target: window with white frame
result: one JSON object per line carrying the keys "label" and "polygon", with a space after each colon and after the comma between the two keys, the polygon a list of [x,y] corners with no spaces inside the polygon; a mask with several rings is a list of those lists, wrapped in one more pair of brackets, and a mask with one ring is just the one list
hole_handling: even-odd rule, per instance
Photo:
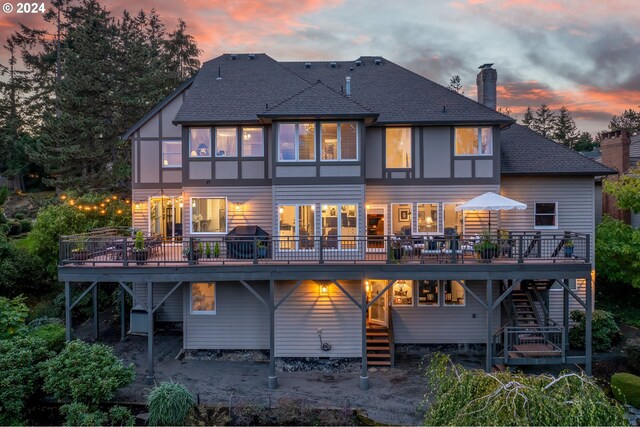
{"label": "window with white frame", "polygon": [[417,203],[417,233],[422,234],[428,234],[441,233],[439,219],[439,203]]}
{"label": "window with white frame", "polygon": [[215,148],[216,146],[215,155],[217,157],[237,157],[238,150],[237,131],[237,127],[216,127],[215,132]]}
{"label": "window with white frame", "polygon": [[280,123],[278,126],[278,161],[315,161],[315,123]]}
{"label": "window with white frame", "polygon": [[241,132],[242,136],[242,157],[264,157],[264,131],[262,127],[243,127]]}
{"label": "window with white frame", "polygon": [[279,230],[280,240],[279,249],[293,250],[304,249],[314,249],[315,221],[315,205],[280,205],[278,209],[279,221]]}
{"label": "window with white frame", "polygon": [[440,281],[436,280],[418,280],[418,306],[439,306],[439,296],[440,294],[439,289],[440,285]]}
{"label": "window with white frame", "polygon": [[227,233],[227,202],[226,198],[191,198],[191,233]]}
{"label": "window with white frame", "polygon": [[413,306],[413,281],[409,280],[398,280],[393,284],[392,289],[392,304],[395,306]]}
{"label": "window with white frame", "polygon": [[447,234],[454,230],[457,235],[462,235],[464,230],[464,213],[461,211],[455,211],[458,204],[452,203],[444,203],[443,206],[443,222],[444,228],[443,232]]}
{"label": "window with white frame", "polygon": [[535,202],[534,205],[534,228],[539,229],[558,229],[557,215],[558,207],[556,202]]}
{"label": "window with white frame", "polygon": [[191,314],[216,314],[216,284],[211,282],[207,283],[191,283],[190,302],[190,310]]}
{"label": "window with white frame", "polygon": [[357,245],[355,238],[358,233],[358,204],[323,204],[321,212],[323,244],[325,248],[338,249],[356,249]]}
{"label": "window with white frame", "polygon": [[211,157],[211,128],[190,128],[189,133],[189,152],[190,157],[194,158],[201,157]]}
{"label": "window with white frame", "polygon": [[182,141],[162,141],[162,166],[165,168],[178,168],[182,166]]}
{"label": "window with white frame", "polygon": [[392,226],[391,230],[393,235],[398,236],[411,236],[412,232],[412,204],[408,203],[397,204],[391,204],[392,220]]}
{"label": "window with white frame", "polygon": [[412,147],[411,128],[393,128],[386,128],[385,135],[385,145],[386,159],[385,164],[387,169],[407,169],[412,167]]}
{"label": "window with white frame", "polygon": [[459,156],[470,155],[492,155],[492,128],[488,127],[455,127],[455,155]]}
{"label": "window with white frame", "polygon": [[343,122],[339,123],[321,123],[321,160],[326,161],[340,161],[357,160],[358,156],[357,139],[358,134],[356,122]]}
{"label": "window with white frame", "polygon": [[452,280],[448,280],[444,282],[444,306],[462,306],[466,305],[466,299],[465,290],[462,284],[465,281]]}

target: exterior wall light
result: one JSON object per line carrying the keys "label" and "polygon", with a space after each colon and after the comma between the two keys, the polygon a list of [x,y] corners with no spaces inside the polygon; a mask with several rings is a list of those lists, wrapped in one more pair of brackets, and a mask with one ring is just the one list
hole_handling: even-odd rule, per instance
{"label": "exterior wall light", "polygon": [[242,203],[235,203],[234,210],[236,214],[240,214],[244,212],[244,204]]}
{"label": "exterior wall light", "polygon": [[365,281],[365,287],[366,293],[369,293],[370,291],[370,286],[369,281]]}
{"label": "exterior wall light", "polygon": [[320,286],[320,294],[323,295],[328,295],[328,285],[324,284],[323,284],[321,285]]}
{"label": "exterior wall light", "polygon": [[[135,203],[134,207],[136,211],[138,211],[142,210],[142,204],[140,203]],[[102,205],[101,207],[103,207]]]}

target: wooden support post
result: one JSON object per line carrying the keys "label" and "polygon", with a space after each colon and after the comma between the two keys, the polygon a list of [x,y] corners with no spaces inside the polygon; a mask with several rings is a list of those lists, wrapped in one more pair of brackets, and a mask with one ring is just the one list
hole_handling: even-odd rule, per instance
{"label": "wooden support post", "polygon": [[147,376],[146,381],[147,385],[153,385],[155,381],[154,374],[154,366],[153,343],[153,332],[154,328],[153,315],[153,293],[152,282],[147,282],[147,311],[148,315],[147,324],[148,340],[147,347],[148,365]]}
{"label": "wooden support post", "polygon": [[94,338],[97,342],[100,338],[98,304],[98,290],[99,284],[95,283],[97,284],[93,287],[92,293],[93,313],[93,326]]}
{"label": "wooden support post", "polygon": [[269,369],[268,386],[269,389],[274,389],[278,388],[278,380],[275,371],[276,368],[275,357],[275,284],[272,278],[269,283],[269,303],[268,305],[270,317],[270,351],[269,355],[270,359]]}
{"label": "wooden support post", "polygon": [[126,324],[125,301],[125,291],[121,285],[118,285],[119,289],[120,316],[120,328],[121,342],[126,341]]}
{"label": "wooden support post", "polygon": [[486,292],[487,298],[486,307],[487,311],[486,322],[486,357],[485,372],[491,372],[492,368],[492,339],[493,341],[492,332],[493,308],[492,285],[492,280],[486,280]]}
{"label": "wooden support post", "polygon": [[568,349],[569,345],[569,293],[567,289],[569,287],[569,283],[568,279],[563,279],[563,282],[567,288],[563,287],[563,332],[565,348],[563,348],[563,354],[565,354]]}
{"label": "wooden support post", "polygon": [[588,376],[592,375],[592,305],[593,307],[592,298],[592,283],[591,276],[586,278],[586,306],[585,329],[585,370]]}
{"label": "wooden support post", "polygon": [[369,389],[369,384],[367,354],[367,339],[366,335],[367,331],[367,309],[366,292],[364,280],[362,280],[360,284],[361,290],[361,322],[362,344],[361,342],[362,350],[361,372],[360,381],[360,389],[365,390]]}
{"label": "wooden support post", "polygon": [[65,316],[66,338],[66,342],[71,341],[72,337],[72,327],[71,304],[71,284],[67,281],[65,284]]}

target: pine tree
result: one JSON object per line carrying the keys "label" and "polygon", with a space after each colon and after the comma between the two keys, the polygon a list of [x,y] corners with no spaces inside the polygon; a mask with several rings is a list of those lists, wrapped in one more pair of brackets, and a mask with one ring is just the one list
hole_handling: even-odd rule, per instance
{"label": "pine tree", "polygon": [[596,147],[596,142],[593,137],[589,132],[581,132],[573,148],[577,151],[593,151]]}
{"label": "pine tree", "polygon": [[192,36],[186,33],[187,25],[181,18],[176,30],[170,33],[168,38],[164,43],[165,54],[171,70],[180,81],[184,80],[190,77],[196,73],[200,67],[200,62],[197,57],[201,52]]}
{"label": "pine tree", "polygon": [[532,110],[530,106],[528,106],[523,118],[522,123],[523,125],[528,127],[531,128],[534,122],[534,118]]}
{"label": "pine tree", "polygon": [[556,118],[554,113],[546,104],[542,104],[541,107],[536,110],[536,114],[533,122],[531,125],[532,129],[540,134],[545,137],[551,137],[555,124]]}
{"label": "pine tree", "polygon": [[462,95],[464,94],[463,86],[461,82],[461,79],[459,75],[455,75],[450,78],[449,86],[448,84],[448,89],[449,89]]}
{"label": "pine tree", "polygon": [[622,130],[626,130],[632,134],[640,131],[640,112],[630,109],[625,111],[620,115],[614,115],[611,119],[609,125],[609,129],[613,131]]}
{"label": "pine tree", "polygon": [[552,137],[555,141],[571,148],[574,148],[579,135],[575,122],[566,106],[562,106],[560,110],[559,114],[553,122]]}

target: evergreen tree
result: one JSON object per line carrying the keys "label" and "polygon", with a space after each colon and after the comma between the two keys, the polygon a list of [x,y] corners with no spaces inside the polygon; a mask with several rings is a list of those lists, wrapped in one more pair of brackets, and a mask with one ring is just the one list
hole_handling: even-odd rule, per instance
{"label": "evergreen tree", "polygon": [[523,118],[522,123],[525,126],[532,128],[532,126],[534,122],[534,116],[532,110],[530,106],[528,106]]}
{"label": "evergreen tree", "polygon": [[187,79],[196,73],[200,67],[200,62],[197,57],[201,52],[192,36],[186,33],[187,24],[180,18],[177,29],[170,33],[168,38],[164,43],[164,49],[170,69],[179,81]]}
{"label": "evergreen tree", "polygon": [[463,86],[461,82],[461,79],[459,75],[455,75],[450,78],[449,86],[448,84],[448,89],[449,89],[462,95],[464,94]]}
{"label": "evergreen tree", "polygon": [[571,115],[566,106],[562,106],[560,110],[559,114],[553,122],[552,137],[555,141],[560,143],[573,149],[579,136],[579,132]]}
{"label": "evergreen tree", "polygon": [[614,115],[611,119],[609,125],[609,129],[613,131],[622,130],[626,130],[632,134],[640,131],[640,112],[630,109],[625,111],[620,115]]}
{"label": "evergreen tree", "polygon": [[589,132],[581,132],[573,148],[577,151],[593,151],[596,147],[596,142],[593,137]]}
{"label": "evergreen tree", "polygon": [[552,137],[552,132],[555,126],[556,118],[554,113],[546,104],[542,104],[541,107],[536,110],[536,114],[533,122],[530,127],[535,131],[545,137]]}

